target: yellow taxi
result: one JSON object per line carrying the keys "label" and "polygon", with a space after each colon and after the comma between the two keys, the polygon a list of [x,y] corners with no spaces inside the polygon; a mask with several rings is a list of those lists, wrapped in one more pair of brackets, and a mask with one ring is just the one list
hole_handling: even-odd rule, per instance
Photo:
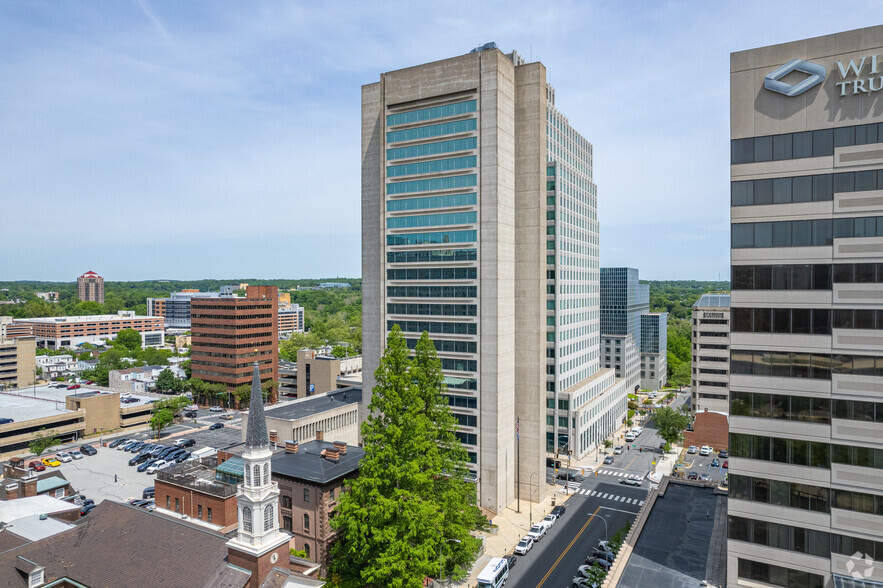
{"label": "yellow taxi", "polygon": [[47,466],[53,467],[57,467],[61,465],[61,462],[57,459],[54,457],[50,457],[52,458],[46,458],[42,459],[42,463]]}

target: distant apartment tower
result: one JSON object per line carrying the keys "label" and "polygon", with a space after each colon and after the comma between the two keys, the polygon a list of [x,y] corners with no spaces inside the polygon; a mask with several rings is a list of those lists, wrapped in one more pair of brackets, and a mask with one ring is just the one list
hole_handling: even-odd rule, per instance
{"label": "distant apartment tower", "polygon": [[728,586],[883,587],[883,336],[883,118],[880,69],[883,52],[883,25],[731,53],[731,316]]}
{"label": "distant apartment tower", "polygon": [[246,297],[225,296],[207,297],[195,297],[190,300],[191,340],[191,366],[192,376],[208,382],[225,384],[229,389],[251,382],[254,362],[258,362],[261,381],[278,380],[278,328],[277,305],[278,289],[274,286],[250,286],[246,288]]}
{"label": "distant apartment tower", "polygon": [[691,390],[692,398],[691,407],[694,413],[706,410],[729,413],[729,362],[730,294],[711,293],[702,295],[692,307],[691,368]]}
{"label": "distant apartment tower", "polygon": [[93,271],[89,271],[77,278],[77,289],[79,299],[83,301],[91,301],[100,303],[104,303],[104,279]]}
{"label": "distant apartment tower", "polygon": [[[600,268],[600,300],[601,332],[604,345],[602,357],[602,365],[616,369],[617,377],[625,378],[633,388],[635,384],[645,389],[657,390],[663,387],[667,374],[667,313],[649,313],[649,285],[639,283],[639,271],[633,267]],[[633,363],[634,352],[629,344],[625,342],[624,337],[631,337],[639,355],[640,365]],[[632,367],[640,368],[633,372]]]}
{"label": "distant apartment tower", "polygon": [[35,338],[28,336],[6,339],[5,334],[5,326],[10,323],[9,317],[0,317],[0,390],[8,390],[20,388],[33,384],[36,378]]}
{"label": "distant apartment tower", "polygon": [[278,324],[279,334],[303,333],[305,329],[305,321],[304,308],[297,304],[289,304],[280,304],[278,308]]}
{"label": "distant apartment tower", "polygon": [[557,450],[583,456],[617,428],[627,410],[625,388],[612,369],[600,368],[597,192],[593,179],[592,147],[555,107],[555,91],[546,81],[546,68],[539,62],[527,63],[515,52],[505,55],[491,43],[462,56],[381,74],[380,81],[362,88],[362,200],[364,405],[368,404],[387,333],[398,323],[411,347],[425,330],[434,340],[448,387],[447,398],[460,425],[458,436],[469,454],[481,506],[499,512],[517,498],[545,496],[545,457]]}

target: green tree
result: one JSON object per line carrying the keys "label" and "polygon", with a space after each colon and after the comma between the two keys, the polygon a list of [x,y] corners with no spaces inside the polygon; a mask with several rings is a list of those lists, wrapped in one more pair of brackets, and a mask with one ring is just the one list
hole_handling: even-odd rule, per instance
{"label": "green tree", "polygon": [[148,365],[168,365],[169,363],[168,359],[171,357],[171,351],[166,349],[160,349],[149,347],[141,350],[137,358]]}
{"label": "green tree", "polygon": [[[460,488],[465,467],[458,449],[450,445],[449,424],[443,415],[445,404],[436,401],[443,384],[437,379],[441,372],[433,351],[423,350],[421,359],[412,360],[399,327],[394,325],[375,376],[377,385],[373,388],[369,417],[362,427],[365,456],[361,462],[359,476],[353,480],[340,500],[332,526],[341,533],[333,548],[332,581],[344,587],[366,586],[420,587],[427,576],[438,576],[441,570],[475,553],[460,553],[474,549],[475,541],[469,533],[477,524],[474,504]],[[467,500],[453,505],[458,496]],[[436,422],[431,421],[431,415],[441,419]]]}
{"label": "green tree", "polygon": [[179,392],[183,390],[184,386],[182,381],[174,375],[170,369],[168,368],[162,370],[157,378],[156,385],[158,391],[173,392]]}
{"label": "green tree", "polygon": [[130,352],[140,351],[142,341],[140,333],[133,329],[121,329],[116,336],[113,345],[116,347],[120,347],[124,348]]}
{"label": "green tree", "polygon": [[49,433],[44,433],[46,427],[42,427],[35,437],[30,443],[29,448],[31,452],[38,456],[51,447],[62,444],[61,442],[55,435],[55,430],[47,432]]}
{"label": "green tree", "polygon": [[672,385],[680,387],[689,386],[691,381],[691,364],[683,362],[685,363],[679,363],[672,371],[672,373],[669,379]]}
{"label": "green tree", "polygon": [[195,402],[197,401],[206,393],[206,383],[202,380],[198,378],[189,378],[185,384],[185,390],[191,392]]}
{"label": "green tree", "polygon": [[655,411],[653,418],[660,436],[668,443],[675,444],[683,439],[683,432],[690,423],[690,417],[680,411],[667,407],[662,407]]}
{"label": "green tree", "polygon": [[189,359],[182,362],[181,363],[181,367],[184,371],[187,378],[191,378],[192,376],[191,364],[191,360]]}
{"label": "green tree", "polygon": [[174,420],[174,411],[170,408],[162,408],[155,411],[151,417],[149,423],[150,430],[156,431],[157,435],[157,438],[161,438],[161,430],[171,424]]}

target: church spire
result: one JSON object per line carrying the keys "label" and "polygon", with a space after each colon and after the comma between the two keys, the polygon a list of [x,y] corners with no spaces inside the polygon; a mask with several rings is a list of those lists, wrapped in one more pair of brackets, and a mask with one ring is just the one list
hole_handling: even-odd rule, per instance
{"label": "church spire", "polygon": [[269,440],[263,404],[263,397],[258,364],[255,360],[251,392],[246,441],[246,447],[254,448],[269,447]]}

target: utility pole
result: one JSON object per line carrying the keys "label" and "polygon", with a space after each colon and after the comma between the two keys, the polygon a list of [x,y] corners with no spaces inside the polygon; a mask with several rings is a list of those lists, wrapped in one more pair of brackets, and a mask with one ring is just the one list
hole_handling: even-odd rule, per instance
{"label": "utility pole", "polygon": [[518,416],[516,419],[516,482],[517,508],[516,512],[520,513],[520,431],[519,433],[520,426],[520,419]]}

